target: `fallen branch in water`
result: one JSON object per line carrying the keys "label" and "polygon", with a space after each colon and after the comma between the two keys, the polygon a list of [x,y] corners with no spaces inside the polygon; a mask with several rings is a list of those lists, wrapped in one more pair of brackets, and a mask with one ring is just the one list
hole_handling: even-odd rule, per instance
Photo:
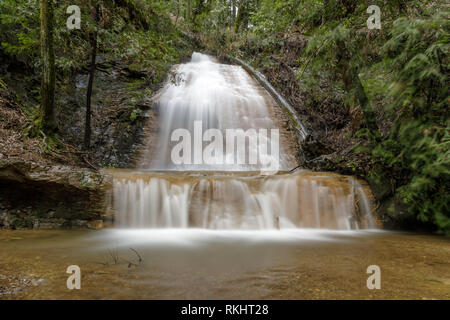
{"label": "fallen branch in water", "polygon": [[[128,268],[130,268],[133,266],[137,267],[138,266],[143,262],[143,260],[141,256],[138,252],[138,251],[132,248],[128,248],[131,250],[135,253],[138,259],[138,262],[135,262],[131,261],[119,256],[118,249],[117,248],[113,249],[109,249],[108,252],[110,256],[112,259],[112,264],[115,265],[119,264],[120,259],[128,264]],[[99,264],[100,264],[104,266],[110,266],[109,260],[105,262],[95,262]]]}
{"label": "fallen branch in water", "polygon": [[135,263],[126,259],[122,258],[121,259],[127,263],[128,263],[128,268],[132,268],[130,267],[133,266],[137,267],[139,265]]}
{"label": "fallen branch in water", "polygon": [[137,251],[138,250],[136,250],[132,248],[128,248],[131,250],[134,252],[135,252],[135,253],[138,257],[138,261],[141,262],[143,261],[140,255]]}

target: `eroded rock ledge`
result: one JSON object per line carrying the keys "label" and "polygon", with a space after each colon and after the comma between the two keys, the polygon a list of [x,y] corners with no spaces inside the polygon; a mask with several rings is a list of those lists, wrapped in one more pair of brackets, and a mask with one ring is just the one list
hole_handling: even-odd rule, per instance
{"label": "eroded rock ledge", "polygon": [[105,216],[106,209],[105,202],[111,186],[112,178],[106,174],[88,169],[61,165],[46,165],[20,160],[0,160],[0,228],[21,229],[35,228],[40,229],[67,228],[101,228],[104,221],[109,219]]}

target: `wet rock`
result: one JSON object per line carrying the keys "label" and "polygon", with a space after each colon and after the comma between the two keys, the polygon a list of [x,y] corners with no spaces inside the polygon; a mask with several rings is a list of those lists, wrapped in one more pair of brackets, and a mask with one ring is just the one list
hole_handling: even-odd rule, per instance
{"label": "wet rock", "polygon": [[102,229],[104,226],[103,220],[94,220],[96,221],[92,221],[87,223],[87,227],[90,229],[96,229],[94,230]]}
{"label": "wet rock", "polygon": [[55,210],[49,210],[47,214],[47,215],[49,218],[53,218],[55,216],[56,212]]}
{"label": "wet rock", "polygon": [[[94,165],[100,167],[129,167],[134,153],[134,143],[141,142],[141,134],[147,123],[146,113],[152,106],[151,98],[159,88],[150,88],[155,84],[151,81],[152,71],[144,69],[139,65],[130,65],[119,62],[105,61],[99,68],[108,72],[97,72],[95,80],[95,88],[92,97],[92,107],[93,117],[91,142],[92,148],[89,155],[89,161]],[[57,107],[63,107],[66,112],[60,113],[58,121],[60,125],[61,137],[68,143],[79,148],[83,146],[83,137],[79,133],[84,129],[85,102],[86,73],[69,77],[67,86],[63,89],[56,102]]]}
{"label": "wet rock", "polygon": [[33,222],[30,220],[26,218],[16,218],[11,222],[10,226],[14,229],[18,230],[29,229],[33,228]]}
{"label": "wet rock", "polygon": [[31,228],[42,229],[52,229],[77,225],[70,221],[83,220],[82,227],[86,227],[86,221],[101,220],[105,210],[103,199],[110,189],[112,179],[105,173],[88,169],[61,165],[52,166],[17,160],[0,160],[0,192],[4,198],[2,206],[12,209],[0,210],[0,226],[16,229],[27,229]]}
{"label": "wet rock", "polygon": [[87,227],[87,223],[89,223],[85,220],[75,220],[71,221],[71,227],[75,229],[78,228],[82,228]]}
{"label": "wet rock", "polygon": [[38,228],[44,230],[60,229],[61,228],[63,224],[62,223],[52,222],[42,222],[40,223]]}
{"label": "wet rock", "polygon": [[98,190],[103,188],[107,182],[107,178],[104,174],[84,168],[79,168],[68,166],[58,165],[54,166],[42,165],[36,163],[17,160],[0,160],[0,182],[26,182],[29,184],[42,182],[43,184],[50,183],[57,185],[57,186],[84,191]]}
{"label": "wet rock", "polygon": [[18,294],[22,292],[31,287],[36,287],[44,283],[45,279],[35,279],[33,275],[24,276],[16,275],[0,275],[0,300],[4,296],[13,296]]}
{"label": "wet rock", "polygon": [[44,279],[40,279],[36,280],[33,279],[31,282],[32,286],[36,287],[37,286],[38,286],[44,282]]}
{"label": "wet rock", "polygon": [[405,204],[399,199],[395,197],[391,197],[384,200],[381,204],[377,209],[377,215],[381,220],[383,222],[383,226],[387,229],[400,230],[408,230],[422,232],[431,232],[433,227],[430,223],[422,223],[410,212]]}

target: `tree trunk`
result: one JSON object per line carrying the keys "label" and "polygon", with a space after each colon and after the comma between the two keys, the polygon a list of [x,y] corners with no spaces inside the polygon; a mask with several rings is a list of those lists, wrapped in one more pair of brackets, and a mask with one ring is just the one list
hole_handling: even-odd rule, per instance
{"label": "tree trunk", "polygon": [[[85,119],[84,147],[87,151],[90,147],[91,133],[91,101],[93,86],[94,79],[96,68],[97,39],[97,31],[91,32],[91,45],[92,49],[90,71],[89,80],[87,90],[86,112]],[[99,14],[99,10],[98,6],[95,10],[95,22],[97,25]]]}
{"label": "tree trunk", "polygon": [[321,25],[325,24],[327,19],[328,19],[329,5],[329,0],[323,0],[323,5],[322,20]]}
{"label": "tree trunk", "polygon": [[236,5],[235,1],[237,0],[231,0],[231,4],[232,8],[231,13],[232,11],[232,19],[231,23],[234,24],[236,16],[236,8],[235,3]]}
{"label": "tree trunk", "polygon": [[187,0],[187,15],[186,13],[187,24],[189,27],[191,20],[191,16],[192,4],[192,0]]}
{"label": "tree trunk", "polygon": [[180,4],[178,0],[177,1],[177,11],[176,16],[175,25],[177,25],[180,13]]}
{"label": "tree trunk", "polygon": [[351,62],[352,58],[349,53],[346,46],[344,41],[341,40],[336,43],[339,49],[339,53],[338,55],[340,62],[339,62],[341,70],[346,91],[350,92],[354,89],[355,96],[359,103],[364,117],[364,121],[367,128],[371,133],[371,135],[377,139],[380,137],[379,129],[376,122],[375,112],[374,112],[373,108],[368,99],[358,74],[358,68]]}
{"label": "tree trunk", "polygon": [[57,126],[54,113],[55,89],[55,81],[56,77],[55,72],[55,59],[53,39],[54,9],[53,0],[40,0],[40,24],[41,22],[40,38],[42,65],[41,100],[41,103],[39,117],[39,129],[48,134],[51,134],[57,131]]}
{"label": "tree trunk", "polygon": [[376,116],[374,111],[367,97],[360,79],[356,68],[352,68],[351,76],[353,83],[353,87],[355,91],[355,95],[358,100],[362,110],[366,126],[376,138],[379,137],[379,129],[376,122]]}
{"label": "tree trunk", "polygon": [[239,0],[239,3],[237,15],[235,22],[234,28],[234,32],[236,33],[238,32],[242,22],[245,14],[246,14],[246,1],[248,0]]}

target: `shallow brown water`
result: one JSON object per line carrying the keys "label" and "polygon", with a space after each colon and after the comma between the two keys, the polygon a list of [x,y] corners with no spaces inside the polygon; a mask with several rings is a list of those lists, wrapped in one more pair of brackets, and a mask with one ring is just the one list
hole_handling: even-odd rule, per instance
{"label": "shallow brown water", "polygon": [[[162,230],[156,231],[138,230],[64,231],[0,231],[0,299],[450,299],[450,239],[434,236],[372,231],[330,231],[316,230],[250,231],[209,231],[195,230]],[[81,290],[68,290],[66,286],[66,268],[70,265],[80,265],[82,275]],[[366,286],[366,268],[370,265],[378,265],[381,269],[381,290],[369,290]],[[144,261],[139,264],[137,255],[129,248],[135,249]]]}

